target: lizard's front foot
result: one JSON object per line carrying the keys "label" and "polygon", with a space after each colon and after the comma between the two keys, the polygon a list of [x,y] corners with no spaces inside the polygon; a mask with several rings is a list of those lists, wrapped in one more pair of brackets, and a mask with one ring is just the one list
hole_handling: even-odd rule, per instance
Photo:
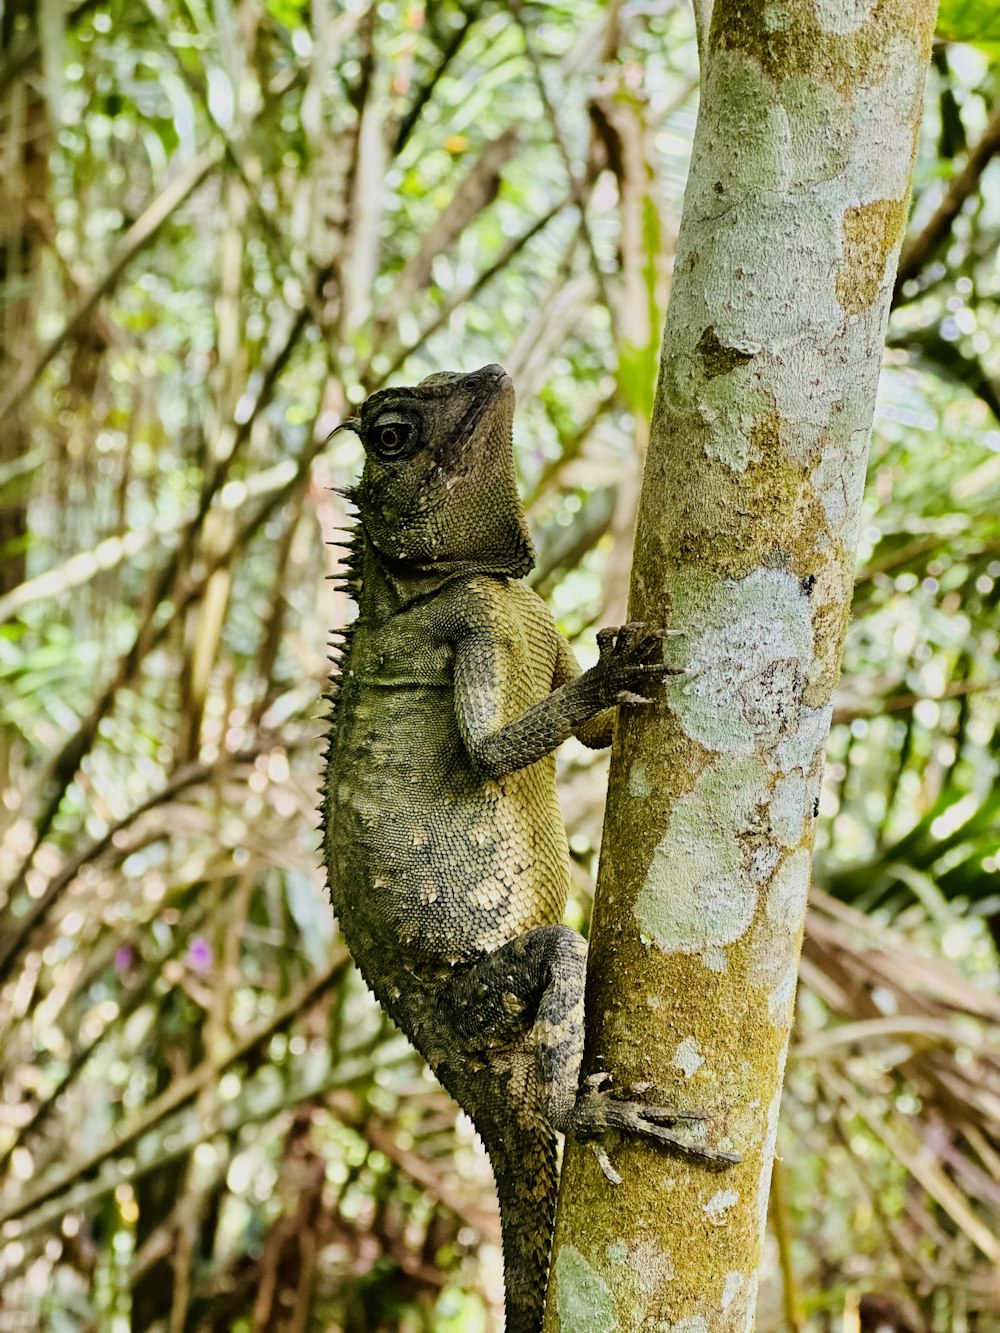
{"label": "lizard's front foot", "polygon": [[687,1138],[666,1126],[682,1123],[702,1125],[710,1118],[705,1113],[696,1111],[679,1111],[645,1102],[642,1098],[652,1088],[650,1084],[634,1084],[612,1092],[610,1074],[602,1072],[588,1077],[577,1099],[568,1131],[579,1139],[589,1141],[603,1172],[611,1183],[620,1185],[622,1178],[613,1166],[601,1139],[610,1130],[646,1137],[720,1165],[737,1164],[739,1155],[715,1149]]}
{"label": "lizard's front foot", "polygon": [[616,704],[650,705],[656,702],[647,693],[650,689],[662,684],[669,676],[685,674],[682,669],[663,662],[663,641],[677,631],[651,628],[642,622],[630,622],[618,628],[604,628],[597,633],[599,661],[588,673],[597,683],[604,707]]}

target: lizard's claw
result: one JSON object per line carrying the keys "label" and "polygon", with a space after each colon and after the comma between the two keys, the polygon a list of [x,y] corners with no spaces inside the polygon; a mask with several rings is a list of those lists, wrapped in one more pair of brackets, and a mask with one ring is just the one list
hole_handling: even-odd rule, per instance
{"label": "lizard's claw", "polygon": [[686,1153],[722,1165],[735,1165],[741,1160],[738,1154],[712,1148],[705,1144],[694,1142],[678,1133],[663,1127],[658,1121],[663,1117],[675,1121],[677,1117],[664,1112],[659,1108],[647,1108],[626,1103],[628,1111],[621,1127],[635,1133],[675,1147]]}
{"label": "lizard's claw", "polygon": [[652,628],[637,620],[616,628],[604,628],[598,632],[597,639],[600,655],[599,662],[592,670],[600,684],[601,691],[606,697],[606,703],[644,706],[655,702],[646,692],[670,676],[684,674],[683,669],[664,663],[663,658],[663,642],[671,632],[662,628]]}
{"label": "lizard's claw", "polygon": [[[587,1077],[577,1100],[570,1131],[581,1140],[600,1140],[610,1130],[644,1137],[666,1144],[683,1152],[720,1165],[735,1165],[740,1159],[737,1154],[713,1148],[665,1127],[681,1123],[695,1126],[706,1124],[710,1117],[703,1111],[685,1111],[649,1104],[640,1098],[652,1088],[648,1082],[624,1087],[618,1092],[610,1091],[611,1077],[606,1071]],[[592,1142],[593,1149],[603,1172],[611,1183],[620,1183],[621,1178],[612,1165],[602,1142]]]}
{"label": "lizard's claw", "polygon": [[614,1167],[604,1146],[598,1141],[592,1141],[590,1146],[604,1175],[611,1184],[616,1186],[622,1184],[623,1178]]}

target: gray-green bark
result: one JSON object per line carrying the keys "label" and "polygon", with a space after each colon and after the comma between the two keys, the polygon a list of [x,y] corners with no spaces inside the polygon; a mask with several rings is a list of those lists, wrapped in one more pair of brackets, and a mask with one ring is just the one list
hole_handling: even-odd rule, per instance
{"label": "gray-green bark", "polygon": [[671,709],[622,719],[615,744],[588,981],[588,1070],[604,1065],[620,1081],[653,1079],[669,1104],[711,1110],[710,1142],[743,1155],[739,1166],[722,1171],[634,1142],[611,1151],[625,1182],[612,1188],[586,1145],[568,1144],[546,1317],[549,1333],[605,1333],[613,1329],[713,1333],[752,1329],[783,1072],[791,1020],[824,749],[852,592],[854,555],[879,364],[902,231],[936,6],[932,0],[716,0],[703,68],[703,93],[681,231],[640,509],[630,615],[682,631],[667,649],[689,674],[669,690]]}

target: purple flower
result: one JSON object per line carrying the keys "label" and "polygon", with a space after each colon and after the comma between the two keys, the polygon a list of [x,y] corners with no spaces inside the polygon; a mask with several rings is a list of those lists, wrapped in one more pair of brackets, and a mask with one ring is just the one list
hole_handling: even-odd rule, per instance
{"label": "purple flower", "polygon": [[194,935],[191,940],[188,948],[187,957],[188,964],[195,972],[204,973],[211,967],[213,960],[212,949],[207,939],[201,935]]}
{"label": "purple flower", "polygon": [[135,959],[134,953],[131,947],[127,945],[121,945],[116,951],[114,957],[114,967],[120,973],[126,973],[131,969],[134,963]]}

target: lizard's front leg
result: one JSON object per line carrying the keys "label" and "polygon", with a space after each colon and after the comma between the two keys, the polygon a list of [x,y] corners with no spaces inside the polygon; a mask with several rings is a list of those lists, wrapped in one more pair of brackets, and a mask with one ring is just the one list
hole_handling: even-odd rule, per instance
{"label": "lizard's front leg", "polygon": [[631,623],[618,628],[598,632],[599,660],[593,667],[556,688],[520,716],[505,722],[500,720],[511,673],[524,669],[521,661],[505,650],[495,631],[480,628],[466,636],[455,653],[455,703],[457,720],[469,755],[483,774],[494,779],[529,765],[548,754],[592,720],[616,705],[649,705],[655,701],[648,696],[668,677],[682,672],[662,661],[664,630],[652,630],[642,623]]}

